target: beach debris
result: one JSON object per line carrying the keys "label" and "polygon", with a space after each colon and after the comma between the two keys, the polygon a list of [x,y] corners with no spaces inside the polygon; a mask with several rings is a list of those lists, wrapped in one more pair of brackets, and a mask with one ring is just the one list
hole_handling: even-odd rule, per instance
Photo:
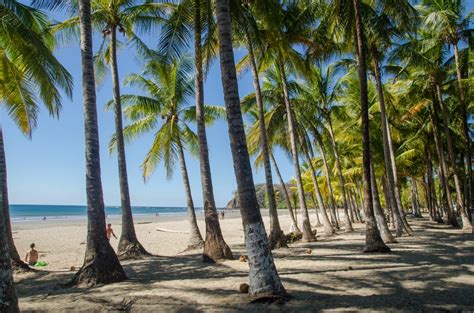
{"label": "beach debris", "polygon": [[249,285],[247,283],[243,283],[241,284],[240,284],[239,288],[239,292],[243,294],[247,294],[249,290]]}
{"label": "beach debris", "polygon": [[246,255],[240,255],[239,260],[241,262],[247,262],[248,259]]}
{"label": "beach debris", "polygon": [[76,270],[75,266],[71,266],[70,269],[70,271],[75,271]]}
{"label": "beach debris", "polygon": [[312,254],[312,249],[309,248],[305,250],[305,253],[308,254]]}

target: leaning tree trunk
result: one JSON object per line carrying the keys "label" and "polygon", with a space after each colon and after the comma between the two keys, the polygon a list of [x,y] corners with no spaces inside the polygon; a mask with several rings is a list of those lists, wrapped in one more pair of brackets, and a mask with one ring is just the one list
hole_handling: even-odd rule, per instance
{"label": "leaning tree trunk", "polygon": [[196,108],[197,131],[199,148],[201,180],[203,196],[206,231],[205,241],[203,255],[203,262],[214,262],[220,260],[233,259],[232,253],[229,247],[224,240],[220,226],[216,208],[213,190],[206,131],[205,124],[204,101],[204,88],[203,63],[201,36],[202,29],[201,23],[200,0],[194,0],[194,22],[195,56],[195,86]]}
{"label": "leaning tree trunk", "polygon": [[183,149],[181,141],[178,136],[178,153],[181,170],[182,177],[185,190],[186,197],[188,218],[189,224],[190,234],[186,250],[192,250],[201,248],[204,246],[204,242],[200,233],[196,218],[195,209],[193,201],[187,168]]}
{"label": "leaning tree trunk", "polygon": [[301,233],[301,231],[298,226],[297,223],[295,216],[295,213],[293,212],[293,208],[286,185],[281,175],[281,173],[274,157],[273,153],[270,150],[270,157],[274,168],[280,183],[282,187],[284,193],[284,197],[286,204],[291,220],[292,224],[290,228],[291,233],[292,232],[296,232]]}
{"label": "leaning tree trunk", "polygon": [[411,188],[412,194],[412,209],[414,217],[420,218],[422,217],[419,205],[417,186],[415,178],[412,177],[412,181],[411,179],[412,184]]}
{"label": "leaning tree trunk", "polygon": [[[407,221],[403,208],[401,197],[401,193],[399,187],[398,177],[398,173],[394,150],[393,147],[393,143],[391,135],[387,117],[386,116],[386,121],[389,146],[390,157],[393,175],[393,181],[394,179],[393,188],[393,193],[395,197],[395,201],[397,205],[396,208],[403,222],[403,227],[406,233],[410,236],[412,235],[413,231]],[[394,210],[394,214],[396,214],[395,212]]]}
{"label": "leaning tree trunk", "polygon": [[261,140],[261,145],[263,157],[263,162],[265,174],[266,192],[268,199],[268,204],[270,223],[270,231],[269,240],[271,249],[287,247],[286,239],[285,235],[281,229],[278,216],[273,185],[269,152],[269,148],[265,123],[264,105],[259,81],[257,64],[254,56],[254,52],[251,40],[247,33],[247,39],[249,55],[252,70],[253,82],[256,94],[256,100],[258,108],[259,128]]}
{"label": "leaning tree trunk", "polygon": [[438,156],[440,173],[439,177],[440,179],[440,184],[443,188],[446,202],[445,212],[447,217],[447,223],[455,227],[459,227],[459,225],[453,211],[449,185],[448,181],[447,172],[447,168],[446,161],[444,155],[444,147],[443,143],[441,139],[439,122],[438,117],[438,110],[437,101],[438,100],[434,99],[432,108],[434,109],[430,112],[430,116],[433,126],[433,132],[435,144]]}
{"label": "leaning tree trunk", "polygon": [[294,124],[294,118],[293,109],[290,102],[286,76],[284,66],[281,55],[277,59],[278,66],[281,76],[283,88],[285,106],[286,108],[288,128],[288,133],[290,140],[290,144],[297,188],[298,192],[299,202],[301,209],[303,228],[303,235],[302,240],[306,242],[310,242],[315,240],[315,237],[312,231],[308,211],[302,182],[297,145],[296,130]]}
{"label": "leaning tree trunk", "polygon": [[389,197],[389,193],[386,181],[386,176],[382,176],[382,187],[385,199],[386,199],[386,205],[388,210],[389,217],[389,221],[390,227],[395,228],[394,215],[394,208],[396,211],[396,208],[391,207],[389,201],[387,201],[387,200]]}
{"label": "leaning tree trunk", "polygon": [[[334,132],[332,124],[332,119],[330,113],[327,113],[327,120],[329,127],[330,137],[336,163],[341,191],[343,202],[344,211],[346,216],[346,231],[353,231],[352,225],[347,214],[347,197],[345,187],[345,183],[340,160],[340,157],[336,141],[335,140]],[[333,212],[333,217],[337,224],[336,213],[337,212]]]}
{"label": "leaning tree trunk", "polygon": [[101,179],[100,158],[96,100],[92,45],[91,13],[90,0],[79,0],[82,67],[84,110],[85,142],[86,152],[86,183],[88,223],[87,242],[84,263],[80,270],[73,277],[71,284],[91,286],[108,283],[117,282],[125,280],[126,276],[116,254],[107,239],[106,231],[104,205]]}
{"label": "leaning tree trunk", "polygon": [[[0,295],[0,312],[4,312],[8,313],[13,312],[19,312],[18,301],[14,284],[12,270],[12,265],[10,251],[11,250],[7,232],[7,225],[11,222],[5,218],[3,207],[0,211],[0,286],[1,290]],[[4,206],[6,201],[8,206],[8,200],[4,199],[8,192],[2,192],[7,189],[6,183],[7,183],[6,163],[2,129],[0,125],[0,199],[0,203]]]}
{"label": "leaning tree trunk", "polygon": [[380,198],[376,178],[376,176],[372,165],[371,168],[371,176],[372,192],[374,200],[374,213],[380,234],[382,238],[385,243],[395,243],[397,242],[390,232],[380,203]]}
{"label": "leaning tree trunk", "polygon": [[14,243],[10,216],[8,195],[7,178],[7,173],[5,153],[4,149],[3,132],[0,126],[0,156],[1,160],[0,165],[1,166],[0,171],[2,173],[1,180],[1,187],[0,192],[2,195],[2,201],[0,202],[1,208],[3,215],[4,224],[6,235],[6,239],[8,243],[9,253],[12,263],[12,267],[19,270],[26,271],[30,270],[30,267],[22,260]]}
{"label": "leaning tree trunk", "polygon": [[[373,66],[375,79],[378,97],[380,105],[381,120],[382,124],[383,144],[383,151],[388,188],[388,193],[389,198],[387,200],[392,208],[397,208],[396,198],[394,184],[394,173],[393,173],[390,155],[388,127],[384,96],[382,85],[382,80],[378,60],[374,57]],[[399,210],[393,210],[396,234],[396,237],[401,237],[403,233],[403,221]]]}
{"label": "leaning tree trunk", "polygon": [[113,88],[116,139],[118,166],[119,180],[121,200],[122,216],[122,229],[117,252],[118,256],[120,260],[135,259],[140,259],[150,254],[144,248],[138,240],[135,230],[132,213],[129,189],[126,163],[125,148],[122,121],[122,111],[120,91],[120,85],[117,56],[116,50],[117,46],[116,31],[116,26],[110,26],[111,46],[111,72]]}
{"label": "leaning tree trunk", "polygon": [[[327,236],[332,236],[335,232],[335,231],[330,222],[327,214],[326,211],[323,200],[317,180],[314,167],[311,161],[311,159],[306,149],[303,148],[305,153],[307,163],[309,167],[311,177],[312,181],[315,191],[319,208],[322,213],[322,217],[324,229]],[[317,213],[317,207],[316,209],[315,207],[316,211]]]}
{"label": "leaning tree trunk", "polygon": [[426,146],[425,149],[425,157],[427,169],[427,178],[429,190],[431,201],[433,212],[433,216],[434,220],[438,223],[443,223],[443,221],[439,213],[438,208],[438,204],[435,187],[435,184],[433,176],[433,170],[432,159],[430,150],[428,146]]}
{"label": "leaning tree trunk", "polygon": [[[473,201],[474,197],[473,192],[472,164],[471,155],[471,139],[469,135],[468,115],[464,89],[462,82],[462,77],[460,65],[458,43],[453,44],[454,49],[454,53],[456,65],[456,71],[457,75],[458,89],[462,114],[463,126],[464,152],[464,156],[466,164],[467,172],[466,174],[467,178],[467,191],[465,194],[467,211],[470,209],[474,209]],[[474,220],[470,222],[474,224]]]}
{"label": "leaning tree trunk", "polygon": [[[336,204],[332,187],[329,167],[327,162],[326,153],[321,136],[318,131],[314,127],[313,132],[316,140],[319,146],[323,163],[324,168],[326,175],[326,185],[327,183],[330,199],[330,212],[335,212],[336,210]],[[339,226],[337,220],[335,220],[335,224],[334,227],[338,228]],[[326,212],[322,213],[327,215],[327,213]],[[334,233],[334,228],[333,231]]]}
{"label": "leaning tree trunk", "polygon": [[216,9],[222,82],[227,115],[228,126],[235,175],[237,182],[237,187],[245,238],[245,242],[248,255],[249,273],[249,293],[250,297],[281,296],[286,294],[276,269],[257,200],[250,161],[248,153],[242,116],[241,112],[231,35],[230,9],[228,0],[216,0]]}
{"label": "leaning tree trunk", "polygon": [[370,142],[369,125],[368,96],[366,58],[365,49],[366,45],[362,22],[360,4],[360,0],[353,0],[355,19],[356,52],[358,63],[358,71],[360,91],[361,114],[362,122],[363,169],[365,208],[366,240],[364,252],[389,252],[390,250],[384,243],[381,237],[375,220],[374,213],[372,193],[371,182],[371,159]]}
{"label": "leaning tree trunk", "polygon": [[460,180],[457,171],[453,146],[451,134],[449,128],[449,118],[446,106],[442,97],[440,86],[437,83],[436,87],[436,91],[439,103],[441,107],[441,113],[443,121],[444,130],[446,138],[448,151],[448,158],[454,180],[456,193],[456,197],[457,209],[460,213],[463,226],[463,230],[472,230],[472,225],[469,219],[468,214],[465,209],[464,202],[462,198],[462,192]]}

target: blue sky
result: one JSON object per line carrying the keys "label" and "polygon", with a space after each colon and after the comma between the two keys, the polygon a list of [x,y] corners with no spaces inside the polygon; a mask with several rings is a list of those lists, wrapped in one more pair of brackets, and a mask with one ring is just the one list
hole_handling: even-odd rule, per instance
{"label": "blue sky", "polygon": [[[42,109],[38,121],[38,126],[30,140],[21,134],[3,109],[1,113],[1,123],[3,127],[8,171],[8,181],[10,204],[85,204],[85,166],[83,116],[80,61],[80,52],[78,44],[71,44],[67,47],[59,48],[56,52],[57,57],[74,77],[74,92],[72,100],[63,97],[63,108],[59,119],[52,119],[46,110]],[[133,205],[156,206],[186,206],[184,192],[179,167],[175,172],[172,180],[167,180],[163,167],[159,167],[149,181],[145,184],[139,167],[151,143],[152,136],[145,136],[126,146],[130,190]],[[104,105],[112,96],[110,76],[97,90],[97,101],[101,155],[102,179],[105,205],[120,205],[120,199],[116,155],[110,155],[107,148],[109,139],[114,133],[114,117],[112,111],[108,112],[104,111]],[[231,157],[226,121],[218,121],[207,130],[214,190],[217,206],[224,206],[230,198],[236,186]],[[224,105],[218,59],[213,64],[205,85],[205,102],[211,104]],[[198,158],[186,154],[193,196],[196,206],[202,206],[202,199]],[[123,48],[118,55],[120,77],[122,81],[129,73],[140,72],[140,63],[131,49]],[[250,74],[246,73],[238,80],[241,98],[253,91]],[[285,179],[292,179],[292,170],[288,158],[278,151],[276,155],[281,164],[281,169]],[[254,171],[254,178],[257,183],[264,182],[263,170]],[[122,94],[135,92],[135,90],[122,86]],[[94,49],[98,48],[100,38],[94,38]]]}
{"label": "blue sky", "polygon": [[[58,49],[55,54],[73,76],[75,82],[73,100],[63,98],[63,109],[58,120],[52,119],[45,110],[41,110],[37,126],[31,141],[21,134],[4,110],[0,110],[1,123],[4,135],[8,173],[8,181],[10,204],[86,204],[83,114],[81,87],[80,51],[78,44]],[[139,167],[151,142],[151,136],[145,136],[126,146],[130,190],[133,205],[156,206],[185,206],[184,190],[179,170],[177,169],[172,180],[167,180],[163,168],[159,167],[149,181],[145,184]],[[217,206],[224,206],[230,198],[236,186],[232,163],[226,121],[219,121],[207,130],[214,190]],[[110,77],[97,91],[97,101],[101,150],[102,180],[106,205],[118,205],[120,201],[116,155],[110,155],[107,148],[108,142],[114,131],[113,112],[105,112],[104,105],[111,97],[111,84]],[[223,105],[223,97],[218,59],[213,64],[205,84],[205,103]],[[199,161],[187,153],[187,161],[192,191],[196,206],[202,206]],[[124,49],[118,55],[120,77],[122,81],[128,74],[140,71],[140,64],[131,51]],[[286,155],[279,151],[275,153],[285,180],[292,179],[292,167]],[[242,97],[253,91],[250,74],[246,73],[239,78],[239,92]],[[264,182],[263,170],[254,171],[254,181],[259,184]],[[474,9],[474,0],[465,0],[466,10]],[[122,87],[122,93],[133,93],[133,89]],[[96,39],[94,49],[100,44]],[[242,56],[238,51],[236,57]]]}

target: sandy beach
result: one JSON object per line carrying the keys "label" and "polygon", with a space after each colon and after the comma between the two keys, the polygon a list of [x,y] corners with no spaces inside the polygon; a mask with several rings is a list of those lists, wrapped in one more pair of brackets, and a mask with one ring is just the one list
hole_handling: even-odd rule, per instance
{"label": "sandy beach", "polygon": [[[274,252],[277,267],[284,284],[293,299],[286,304],[249,304],[246,296],[238,293],[239,285],[247,281],[248,264],[238,260],[239,255],[244,254],[242,225],[238,212],[227,212],[221,223],[224,236],[233,251],[236,260],[211,265],[202,263],[200,251],[180,252],[186,247],[187,239],[187,222],[186,217],[153,216],[136,218],[136,228],[139,238],[148,251],[157,256],[145,260],[124,262],[124,268],[129,278],[126,282],[88,289],[64,288],[59,285],[69,280],[74,273],[69,271],[70,266],[80,267],[84,256],[86,232],[86,220],[65,221],[21,222],[13,224],[15,241],[22,255],[33,241],[40,252],[40,259],[49,263],[47,267],[33,273],[15,275],[21,310],[25,312],[52,311],[77,311],[86,312],[109,311],[159,312],[166,311],[178,312],[199,311],[269,311],[374,310],[409,311],[432,310],[474,310],[474,300],[471,295],[474,288],[474,235],[451,229],[443,225],[430,224],[426,219],[410,220],[415,230],[415,236],[401,238],[398,244],[391,244],[393,253],[384,255],[374,254],[363,254],[361,250],[364,242],[364,224],[355,224],[355,232],[343,233],[327,238],[319,231],[317,243],[296,243]],[[281,211],[281,225],[286,232],[289,228],[289,217]],[[116,235],[120,236],[120,219],[111,218]],[[199,225],[204,231],[204,223],[200,214]],[[157,231],[158,228],[182,233]],[[118,241],[112,238],[112,244],[115,249]],[[268,226],[268,217],[264,215],[264,219]],[[307,253],[308,248],[312,249],[312,254]]]}

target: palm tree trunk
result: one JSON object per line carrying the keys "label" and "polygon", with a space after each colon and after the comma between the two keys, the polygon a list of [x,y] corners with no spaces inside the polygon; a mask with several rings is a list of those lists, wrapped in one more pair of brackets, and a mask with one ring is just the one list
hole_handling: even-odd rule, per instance
{"label": "palm tree trunk", "polygon": [[366,62],[366,54],[365,49],[366,45],[362,22],[360,4],[359,0],[353,0],[356,32],[355,31],[356,43],[356,51],[358,63],[358,71],[360,90],[361,113],[362,123],[363,168],[364,190],[364,195],[366,206],[365,214],[366,234],[366,240],[364,252],[389,252],[390,250],[384,243],[381,237],[375,220],[371,184],[371,158],[370,143],[369,124],[368,101],[367,73]]}
{"label": "palm tree trunk", "polygon": [[129,190],[126,162],[125,147],[122,122],[122,111],[120,91],[120,85],[117,56],[116,50],[117,46],[116,31],[116,26],[110,26],[111,36],[111,71],[113,90],[116,138],[118,166],[119,180],[121,198],[122,218],[122,229],[117,253],[120,260],[135,259],[140,259],[149,254],[140,243],[137,238],[134,225]]}
{"label": "palm tree trunk", "polygon": [[[345,224],[346,231],[353,231],[353,229],[348,215],[347,208],[347,198],[346,194],[344,177],[342,171],[342,167],[340,161],[340,157],[339,153],[335,139],[334,132],[332,124],[332,119],[330,113],[326,113],[326,117],[329,127],[329,131],[331,139],[332,146],[334,153],[339,180],[340,185],[344,211],[346,219]],[[337,221],[336,216],[336,212],[333,213],[334,220]]]}
{"label": "palm tree trunk", "polygon": [[203,254],[203,261],[208,262],[213,262],[226,259],[233,259],[232,252],[224,240],[220,226],[216,208],[213,190],[208,148],[205,124],[204,101],[204,80],[203,73],[201,35],[202,30],[201,23],[200,0],[194,0],[194,28],[195,50],[195,86],[196,108],[197,130],[199,148],[201,180],[203,196],[206,228],[205,244]]}
{"label": "palm tree trunk", "polygon": [[[394,182],[393,183],[393,187],[396,204],[397,204],[396,209],[401,218],[403,222],[403,227],[406,233],[410,236],[412,235],[413,231],[407,221],[403,208],[401,197],[401,193],[399,187],[398,176],[398,172],[397,167],[391,134],[387,116],[386,115],[387,135],[389,146],[390,158],[392,167],[393,177]],[[397,213],[393,210],[394,214]],[[388,178],[387,183],[388,185]]]}
{"label": "palm tree trunk", "polygon": [[420,218],[422,217],[420,207],[418,196],[418,191],[416,181],[416,179],[412,177],[411,181],[412,185],[411,187],[412,189],[412,203],[413,213],[414,217]]}
{"label": "palm tree trunk", "polygon": [[[336,202],[334,198],[334,195],[332,187],[329,167],[327,162],[326,153],[323,142],[321,138],[321,136],[317,130],[317,129],[313,128],[313,130],[314,136],[319,146],[322,159],[325,172],[326,176],[326,183],[328,187],[330,199],[330,212],[335,212],[336,210]],[[334,220],[334,227],[339,230],[339,226],[337,220]],[[328,214],[325,211],[324,214]]]}
{"label": "palm tree trunk", "polygon": [[323,200],[317,180],[314,167],[311,161],[311,159],[307,150],[303,148],[305,153],[306,161],[309,167],[311,177],[314,189],[315,189],[316,196],[320,210],[323,214],[322,215],[323,224],[326,235],[330,236],[334,234],[336,232],[335,231],[331,224],[327,215]]}
{"label": "palm tree trunk", "polygon": [[447,180],[447,167],[444,155],[444,150],[443,143],[441,140],[438,117],[438,107],[436,104],[436,99],[434,99],[433,104],[433,109],[430,114],[431,121],[433,125],[433,131],[435,144],[438,156],[440,173],[439,174],[440,182],[440,186],[442,186],[444,192],[443,192],[446,203],[446,205],[444,208],[447,218],[447,223],[455,227],[460,227],[454,215],[448,181]]}
{"label": "palm tree trunk", "polygon": [[444,130],[447,142],[448,152],[448,158],[451,169],[454,179],[456,194],[457,209],[461,216],[463,226],[463,230],[472,230],[472,225],[465,209],[464,202],[462,198],[462,192],[460,180],[457,171],[452,141],[452,139],[449,128],[449,118],[447,110],[442,97],[440,86],[437,83],[436,87],[436,91],[438,99],[441,109],[441,113],[443,121]]}
{"label": "palm tree trunk", "polygon": [[231,35],[230,9],[228,0],[216,0],[216,10],[222,82],[227,115],[228,126],[235,175],[237,182],[237,187],[249,264],[249,295],[253,297],[260,297],[268,294],[282,296],[286,294],[276,269],[257,200],[250,161],[248,153],[242,116],[241,112]]}
{"label": "palm tree trunk", "polygon": [[[469,209],[474,210],[473,199],[473,184],[472,171],[471,148],[471,139],[469,135],[468,117],[467,108],[464,89],[462,82],[461,65],[460,65],[458,44],[456,43],[452,46],[454,46],[454,54],[455,58],[458,87],[459,96],[461,109],[462,113],[464,142],[464,149],[465,159],[467,171],[466,175],[467,177],[467,192],[465,193],[467,212]],[[474,223],[474,220],[471,222]]]}
{"label": "palm tree trunk", "polygon": [[10,251],[12,250],[7,229],[7,224],[10,225],[10,219],[4,215],[6,205],[8,212],[7,185],[7,176],[5,152],[4,148],[3,133],[1,126],[0,127],[0,197],[1,197],[0,201],[2,208],[0,211],[0,287],[2,292],[0,292],[0,311],[9,313],[12,312],[19,312],[18,304],[18,300],[15,289],[12,271],[12,265]]}
{"label": "palm tree trunk", "polygon": [[279,178],[280,186],[281,184],[284,193],[284,197],[289,213],[292,223],[291,228],[290,226],[290,231],[301,233],[301,231],[298,226],[297,223],[289,195],[286,185],[281,175],[281,173],[274,157],[273,153],[270,150],[270,157],[274,168],[278,178]]}
{"label": "palm tree trunk", "polygon": [[[383,147],[386,176],[387,176],[388,192],[389,198],[386,200],[390,202],[390,206],[397,209],[397,205],[394,184],[394,175],[391,162],[390,153],[388,134],[387,116],[386,112],[384,96],[382,85],[382,80],[378,60],[374,57],[373,63],[373,67],[380,108],[382,126],[383,142]],[[395,223],[396,237],[401,237],[403,233],[403,221],[399,210],[394,210],[393,213],[394,213]]]}
{"label": "palm tree trunk", "polygon": [[390,202],[387,200],[389,197],[389,193],[386,181],[386,176],[382,176],[382,187],[385,199],[386,199],[386,204],[388,209],[389,219],[389,223],[390,227],[395,228],[395,223],[394,218],[395,220],[394,214],[394,210],[396,210],[397,209],[390,206]]}
{"label": "palm tree trunk", "polygon": [[185,158],[181,140],[178,136],[178,154],[181,170],[182,177],[185,190],[187,205],[187,209],[190,233],[188,244],[186,250],[192,250],[201,248],[204,246],[204,242],[200,233],[196,218],[195,210],[190,186],[188,173]]}
{"label": "palm tree trunk", "polygon": [[426,167],[426,171],[425,175],[426,179],[426,185],[425,192],[427,204],[431,222],[436,222],[436,212],[434,207],[432,192],[432,170],[431,163],[429,159],[429,148],[427,144],[425,144],[424,153],[424,158]]}
{"label": "palm tree trunk", "polygon": [[438,204],[435,187],[435,184],[433,176],[433,169],[431,153],[429,146],[425,145],[425,157],[427,169],[427,175],[428,187],[431,200],[432,207],[433,213],[433,219],[438,223],[443,223],[443,221],[439,213],[438,208]]}
{"label": "palm tree trunk", "polygon": [[294,116],[290,101],[285,70],[281,55],[277,59],[277,63],[282,79],[284,98],[287,116],[288,130],[290,140],[290,144],[297,188],[298,192],[299,202],[301,209],[303,228],[303,236],[302,240],[306,242],[310,242],[315,240],[315,237],[312,232],[305,196],[301,177],[301,173],[298,154],[296,132],[294,125]]}
{"label": "palm tree trunk", "polygon": [[3,215],[4,224],[6,235],[6,239],[8,243],[9,253],[12,263],[13,268],[22,270],[26,271],[30,270],[29,266],[22,260],[15,245],[13,238],[10,215],[8,195],[7,178],[7,173],[5,153],[4,149],[3,132],[0,126],[0,142],[1,146],[0,157],[3,158],[0,164],[0,171],[2,175],[0,179],[2,184],[1,187],[0,192],[2,195],[2,201],[0,202],[1,208]]}
{"label": "palm tree trunk", "polygon": [[264,170],[265,171],[266,193],[268,197],[268,205],[270,221],[270,232],[269,239],[271,250],[283,247],[287,247],[286,239],[285,235],[281,229],[278,216],[273,185],[269,153],[269,148],[265,123],[265,118],[264,107],[258,74],[258,70],[254,54],[252,43],[247,33],[247,41],[250,61],[252,69],[253,83],[256,93],[256,100],[258,108],[259,128],[261,140]]}
{"label": "palm tree trunk", "polygon": [[105,214],[101,179],[100,158],[96,100],[92,45],[91,13],[90,0],[79,0],[82,67],[82,75],[84,106],[85,143],[86,151],[86,182],[88,225],[87,240],[84,263],[80,270],[73,277],[71,284],[93,286],[99,284],[117,282],[125,280],[126,276],[120,263],[106,236]]}
{"label": "palm tree trunk", "polygon": [[379,193],[375,173],[372,164],[371,169],[371,178],[372,190],[374,201],[374,213],[377,224],[380,234],[382,238],[385,243],[395,243],[397,242],[390,232],[380,203]]}
{"label": "palm tree trunk", "polygon": [[314,207],[316,220],[316,224],[315,227],[319,227],[322,226],[319,216],[318,211],[318,205],[316,203],[316,199],[315,201],[314,194],[312,193],[310,193],[310,196],[312,204]]}

